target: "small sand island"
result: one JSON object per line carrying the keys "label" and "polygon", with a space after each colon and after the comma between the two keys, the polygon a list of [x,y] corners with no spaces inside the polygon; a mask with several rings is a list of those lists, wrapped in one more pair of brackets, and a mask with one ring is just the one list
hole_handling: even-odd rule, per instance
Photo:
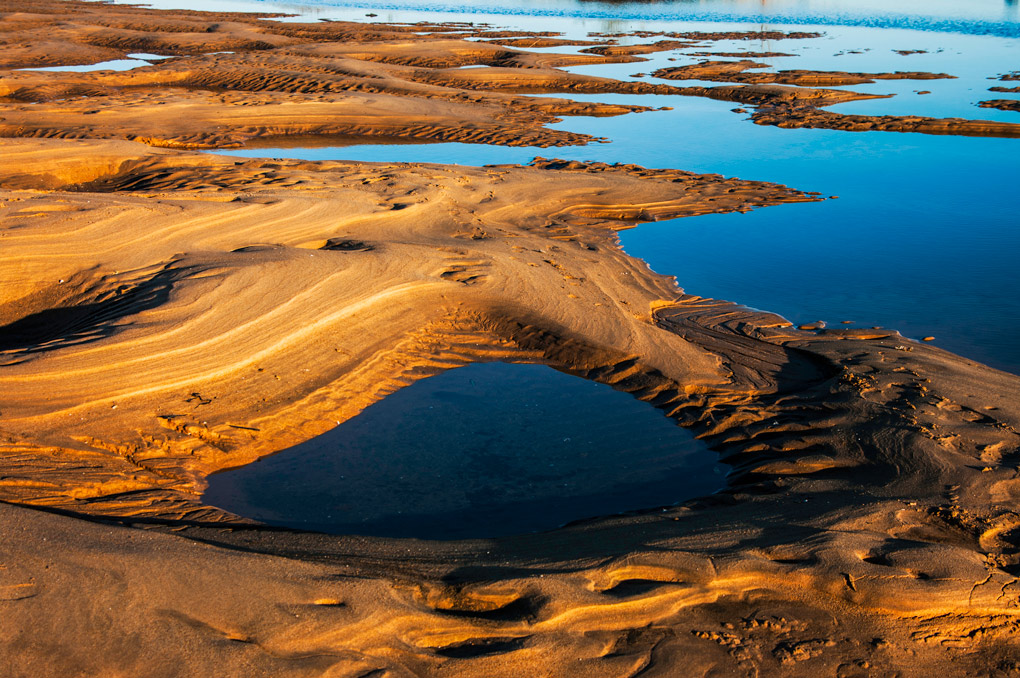
{"label": "small sand island", "polygon": [[[647,221],[785,207],[826,197],[774,183],[631,164],[556,160],[556,147],[607,141],[549,124],[580,116],[645,116],[654,106],[571,100],[570,94],[664,94],[729,101],[754,108],[748,125],[1018,138],[1020,123],[918,116],[843,114],[825,107],[879,96],[836,88],[849,84],[950,78],[943,73],[767,70],[787,41],[816,39],[818,34],[773,32],[778,51],[714,49],[716,40],[758,39],[753,33],[669,33],[635,47],[602,33],[582,41],[485,26],[278,21],[268,15],[165,10],[69,0],[0,0],[0,571],[0,673],[6,676],[869,676],[1006,675],[1019,670],[1020,580],[1020,378],[884,329],[796,327],[780,316],[690,294],[621,249],[617,233]],[[333,535],[267,526],[204,503],[209,474],[247,464],[322,434],[411,383],[472,362],[532,362],[611,386],[657,408],[698,437],[731,469],[724,490],[684,503],[586,520],[545,532],[457,542]],[[227,157],[209,150],[370,139],[537,146],[549,152],[526,165],[467,166]],[[656,73],[677,85],[577,74],[565,66],[642,61],[642,54],[691,49],[712,60]],[[139,52],[164,57],[128,70],[36,70],[126,59]]]}

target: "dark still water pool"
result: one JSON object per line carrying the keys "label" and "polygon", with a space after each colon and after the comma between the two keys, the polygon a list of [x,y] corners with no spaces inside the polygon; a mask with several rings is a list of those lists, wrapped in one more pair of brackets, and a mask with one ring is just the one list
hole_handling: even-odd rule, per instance
{"label": "dark still water pool", "polygon": [[608,386],[571,376],[540,365],[480,363],[448,371],[415,383],[367,408],[363,413],[319,437],[248,466],[211,476],[204,502],[273,525],[331,533],[433,539],[493,537],[551,529],[579,519],[668,505],[714,492],[724,484],[724,468],[704,445],[654,408]]}

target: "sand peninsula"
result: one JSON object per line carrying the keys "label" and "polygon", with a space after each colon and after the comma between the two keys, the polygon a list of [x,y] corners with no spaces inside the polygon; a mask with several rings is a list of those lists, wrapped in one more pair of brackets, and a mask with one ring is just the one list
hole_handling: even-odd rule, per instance
{"label": "sand peninsula", "polygon": [[[1019,670],[1020,578],[1020,379],[886,330],[798,330],[778,316],[688,294],[620,249],[615,233],[643,221],[781,206],[821,197],[776,184],[664,169],[538,159],[527,166],[456,167],[386,163],[243,160],[197,150],[324,137],[426,139],[554,147],[600,140],[545,126],[562,116],[640,114],[642,108],[527,96],[531,93],[614,92],[702,95],[755,106],[754,124],[1017,137],[1020,125],[985,121],[836,115],[823,106],[863,95],[825,87],[877,78],[943,75],[782,71],[760,78],[758,62],[698,65],[697,78],[722,84],[695,88],[567,74],[559,66],[642,59],[600,35],[580,54],[529,53],[528,47],[567,45],[555,36],[464,26],[273,22],[263,15],[172,11],[58,0],[1,0],[0,19],[0,670],[5,676],[632,676],[1005,675]],[[314,437],[414,381],[473,361],[538,362],[628,391],[694,431],[733,471],[723,492],[679,505],[586,521],[548,532],[494,540],[443,542],[332,536],[268,528],[202,503],[207,476]],[[138,52],[174,57],[128,71],[54,72],[15,69],[102,62]],[[710,55],[715,34],[665,34],[663,49],[682,41]],[[683,66],[662,77],[692,76]]]}

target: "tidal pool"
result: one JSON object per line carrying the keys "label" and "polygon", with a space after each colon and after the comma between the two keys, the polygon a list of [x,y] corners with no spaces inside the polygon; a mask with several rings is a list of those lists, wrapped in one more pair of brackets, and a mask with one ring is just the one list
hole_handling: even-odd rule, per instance
{"label": "tidal pool", "polygon": [[485,538],[553,529],[571,521],[634,510],[656,508],[714,492],[724,485],[724,468],[704,445],[653,407],[611,387],[571,376],[541,365],[478,362],[415,383],[370,406],[364,412],[323,435],[255,463],[211,476],[202,501],[269,524],[330,533],[430,539]]}
{"label": "tidal pool", "polygon": [[47,67],[15,69],[25,71],[72,72],[87,72],[107,70],[118,71],[124,71],[151,65],[151,61],[164,59],[172,57],[143,53],[127,54],[125,59],[117,59],[90,64]]}

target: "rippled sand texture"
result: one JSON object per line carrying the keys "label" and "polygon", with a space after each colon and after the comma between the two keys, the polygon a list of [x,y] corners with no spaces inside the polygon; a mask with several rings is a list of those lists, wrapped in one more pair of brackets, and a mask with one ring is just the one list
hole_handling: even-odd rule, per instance
{"label": "rippled sand texture", "polygon": [[[521,33],[453,25],[369,25],[340,22],[305,24],[265,21],[266,15],[167,12],[123,7],[99,7],[82,2],[44,3],[5,0],[0,65],[9,69],[100,62],[140,51],[181,56],[127,71],[73,72],[7,71],[0,83],[0,137],[85,138],[126,139],[172,148],[234,147],[262,139],[318,135],[451,141],[546,147],[592,142],[591,136],[544,128],[545,124],[570,115],[618,115],[646,108],[521,96],[526,93],[579,92],[702,96],[756,106],[754,122],[785,127],[821,127],[853,131],[874,130],[1012,137],[1020,136],[1020,123],[902,116],[844,115],[820,107],[882,96],[820,87],[890,79],[931,79],[951,76],[926,73],[852,73],[805,71],[757,72],[769,64],[747,61],[661,69],[653,75],[667,79],[698,79],[739,84],[683,87],[568,73],[556,67],[642,61],[638,54],[706,44],[718,39],[812,39],[817,33],[668,33],[668,39],[637,46],[600,45],[572,54],[535,53],[508,47],[521,45]],[[466,37],[485,37],[496,42],[466,41]]]}
{"label": "rippled sand texture", "polygon": [[[416,27],[429,35],[407,39],[410,28],[268,22],[260,19],[75,3],[2,2],[7,68],[107,60],[135,51],[205,54],[120,73],[2,73],[1,130],[0,161],[0,662],[4,675],[303,676],[1006,675],[1018,664],[1020,379],[884,330],[797,330],[776,316],[689,295],[620,250],[614,232],[642,221],[768,207],[818,198],[785,186],[676,171],[539,159],[530,166],[458,167],[233,159],[188,151],[283,135],[373,135],[553,145],[591,140],[542,126],[558,114],[619,114],[631,108],[524,96],[521,91],[653,91],[669,87],[566,74],[552,66],[621,56],[532,54],[450,38],[453,27]],[[593,520],[547,533],[488,541],[438,542],[338,537],[268,529],[201,503],[208,473],[246,463],[317,435],[409,383],[463,363],[496,359],[545,363],[622,389],[660,408],[705,440],[733,470],[726,491],[679,506]],[[440,66],[490,64],[460,73]]]}

